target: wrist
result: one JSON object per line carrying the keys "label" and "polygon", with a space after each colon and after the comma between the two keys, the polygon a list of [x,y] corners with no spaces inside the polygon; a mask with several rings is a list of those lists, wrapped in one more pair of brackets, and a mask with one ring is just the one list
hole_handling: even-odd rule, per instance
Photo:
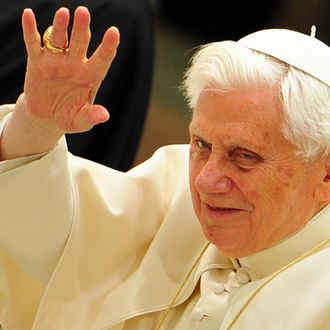
{"label": "wrist", "polygon": [[14,111],[13,117],[17,117],[17,124],[27,133],[32,134],[33,137],[39,139],[39,143],[50,144],[56,144],[59,139],[63,136],[65,132],[57,127],[47,119],[39,118],[36,116],[31,114],[31,112],[27,110],[25,95],[26,94],[22,93],[17,100]]}
{"label": "wrist", "polygon": [[24,93],[18,99],[13,113],[8,120],[4,128],[0,143],[0,155],[2,160],[6,160],[48,152],[54,148],[58,141],[64,134],[64,132],[55,127],[53,127],[43,119],[34,118],[26,109],[25,104]]}

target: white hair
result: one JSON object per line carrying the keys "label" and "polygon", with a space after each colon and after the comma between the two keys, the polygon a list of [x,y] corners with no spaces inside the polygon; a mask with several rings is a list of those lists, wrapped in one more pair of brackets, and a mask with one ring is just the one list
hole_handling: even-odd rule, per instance
{"label": "white hair", "polygon": [[[232,41],[223,41],[208,44],[200,48],[193,57],[184,78],[182,87],[190,109],[195,109],[200,94],[206,89],[212,89],[224,91],[242,87],[253,86],[257,87],[265,85],[278,86],[280,98],[283,104],[284,115],[283,128],[283,136],[298,149],[297,154],[301,159],[312,160],[319,156],[330,156],[330,87],[308,74],[272,57],[256,51],[245,48]],[[318,60],[314,58],[310,60]]]}

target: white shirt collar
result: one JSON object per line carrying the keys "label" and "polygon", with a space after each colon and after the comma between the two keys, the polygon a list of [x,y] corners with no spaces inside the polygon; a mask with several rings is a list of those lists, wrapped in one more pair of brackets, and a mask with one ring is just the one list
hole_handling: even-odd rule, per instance
{"label": "white shirt collar", "polygon": [[258,278],[266,276],[281,268],[299,257],[310,250],[319,243],[330,237],[330,205],[328,205],[312,218],[303,229],[294,235],[282,241],[276,245],[268,249],[246,257],[239,258],[239,261],[242,267],[247,268],[253,277]]}

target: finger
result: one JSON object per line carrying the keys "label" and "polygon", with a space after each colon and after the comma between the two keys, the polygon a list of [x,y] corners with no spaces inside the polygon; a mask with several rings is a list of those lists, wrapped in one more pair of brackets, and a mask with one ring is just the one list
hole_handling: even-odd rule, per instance
{"label": "finger", "polygon": [[91,36],[90,30],[89,25],[90,27],[90,14],[87,8],[81,6],[76,9],[74,16],[73,26],[71,34],[70,46],[69,51],[69,55],[74,58],[85,59],[87,52]]}
{"label": "finger", "polygon": [[32,59],[36,57],[40,54],[41,50],[41,41],[40,36],[37,29],[37,26],[34,14],[32,10],[30,9],[25,9],[23,12],[22,16],[22,20],[23,36],[27,52],[29,58]]}
{"label": "finger", "polygon": [[116,51],[119,44],[119,30],[115,27],[110,27],[106,32],[101,43],[93,54],[89,60],[89,63],[92,69],[91,70],[95,72],[98,76],[103,77],[105,76],[116,54]]}
{"label": "finger", "polygon": [[110,117],[108,112],[103,106],[99,105],[87,105],[82,108],[81,108],[77,114],[74,119],[73,126],[75,132],[82,132],[86,131],[90,129],[94,126],[101,123],[106,122],[109,118]]}
{"label": "finger", "polygon": [[52,46],[59,48],[63,48],[66,46],[68,39],[67,28],[68,28],[70,16],[69,11],[67,8],[60,8],[60,9],[56,11],[53,22],[53,28],[52,32],[50,36],[50,42]]}

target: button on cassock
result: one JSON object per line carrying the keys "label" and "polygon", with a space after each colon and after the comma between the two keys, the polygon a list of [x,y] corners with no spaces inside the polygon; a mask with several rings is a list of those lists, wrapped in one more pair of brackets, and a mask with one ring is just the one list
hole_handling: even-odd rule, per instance
{"label": "button on cassock", "polygon": [[220,294],[224,292],[225,288],[223,284],[221,283],[217,284],[216,284],[213,289],[213,292],[216,294]]}
{"label": "button on cassock", "polygon": [[250,280],[249,274],[248,273],[246,269],[242,268],[240,268],[237,273],[236,275],[236,279],[239,284],[245,284],[249,282]]}
{"label": "button on cassock", "polygon": [[201,321],[203,319],[204,315],[203,310],[200,308],[198,307],[194,309],[193,314],[193,319],[197,321]]}

